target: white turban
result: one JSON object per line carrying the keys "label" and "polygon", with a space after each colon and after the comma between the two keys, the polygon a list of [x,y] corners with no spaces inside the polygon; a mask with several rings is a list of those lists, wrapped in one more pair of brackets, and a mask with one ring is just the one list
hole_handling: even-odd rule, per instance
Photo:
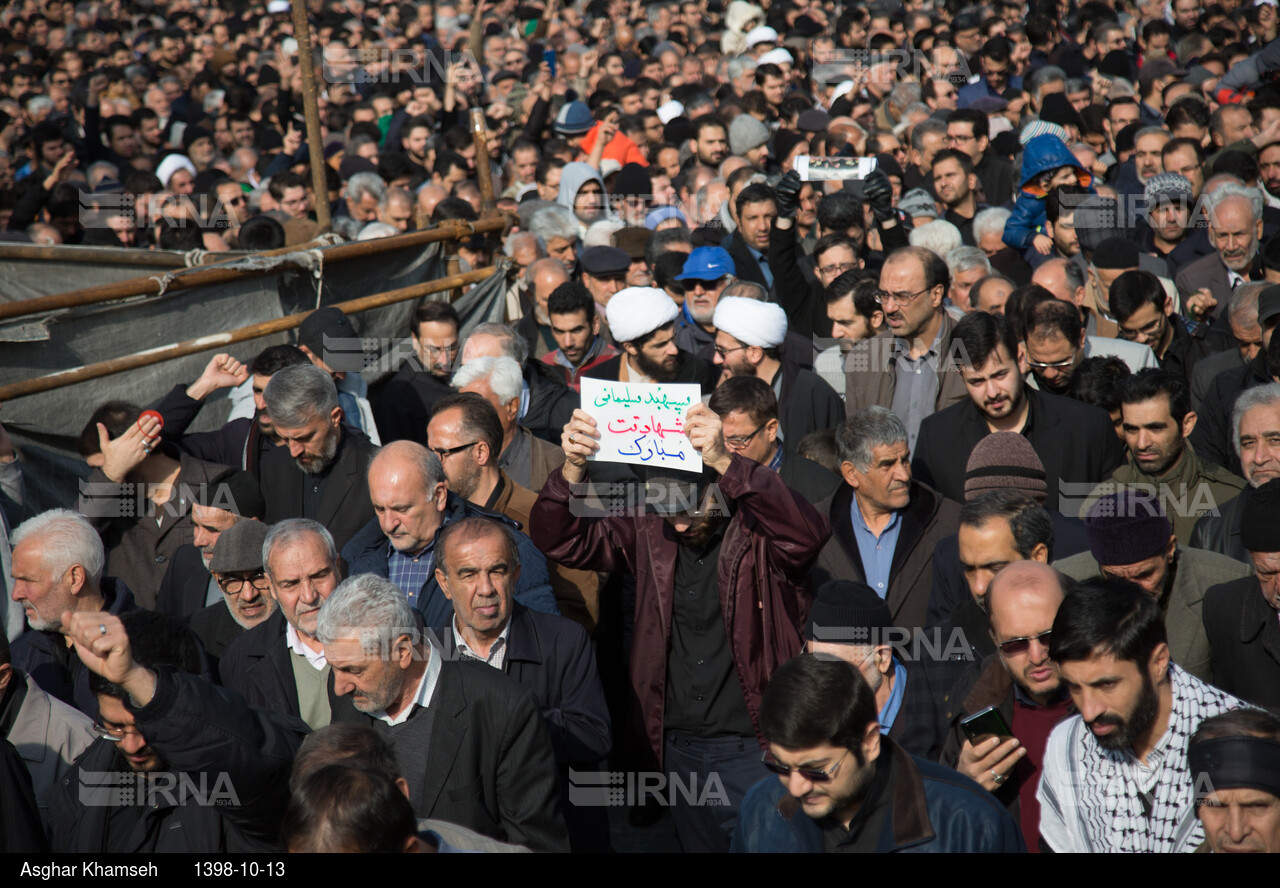
{"label": "white turban", "polygon": [[611,334],[616,342],[621,343],[634,341],[672,322],[679,316],[680,308],[662,289],[649,287],[628,287],[615,294],[609,301],[606,307],[607,320]]}
{"label": "white turban", "polygon": [[788,327],[785,311],[779,305],[742,297],[723,297],[718,302],[713,319],[714,326],[732,336],[745,345],[769,348],[780,346],[785,339]]}
{"label": "white turban", "polygon": [[186,169],[194,177],[197,173],[195,166],[189,158],[181,154],[170,154],[161,161],[156,170],[156,175],[160,180],[163,187],[167,188],[170,178],[180,169]]}
{"label": "white turban", "polygon": [[771,64],[779,65],[784,64],[794,64],[794,57],[784,48],[779,47],[762,54],[757,60],[758,65]]}

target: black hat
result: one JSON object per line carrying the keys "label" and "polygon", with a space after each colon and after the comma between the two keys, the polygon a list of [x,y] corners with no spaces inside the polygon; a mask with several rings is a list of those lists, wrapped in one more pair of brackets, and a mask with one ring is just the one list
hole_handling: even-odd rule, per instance
{"label": "black hat", "polygon": [[366,172],[376,173],[378,168],[373,162],[366,158],[358,155],[348,155],[340,163],[338,171],[339,175],[344,181],[359,173]]}
{"label": "black hat", "polygon": [[652,188],[651,175],[648,167],[632,162],[625,165],[619,170],[613,184],[612,193],[618,195],[647,197],[652,194]]}
{"label": "black hat", "polygon": [[1258,323],[1264,327],[1268,321],[1280,314],[1280,285],[1272,285],[1260,292],[1258,299]]}
{"label": "black hat", "polygon": [[209,130],[203,127],[196,125],[188,125],[185,129],[183,135],[183,143],[184,151],[189,149],[196,141],[202,138],[207,138],[213,141],[213,133]]}
{"label": "black hat", "polygon": [[680,115],[670,120],[664,125],[663,140],[666,144],[679,146],[692,136],[693,129],[693,121],[686,116]]}
{"label": "black hat", "polygon": [[1241,511],[1241,543],[1248,552],[1272,553],[1280,551],[1280,479],[1273,479],[1257,488],[1245,490],[1243,507]]}
{"label": "black hat", "polygon": [[805,639],[812,641],[857,644],[881,644],[886,630],[894,626],[890,611],[879,595],[865,583],[841,580],[830,580],[820,587],[811,606]]}
{"label": "black hat", "polygon": [[1133,60],[1125,50],[1116,49],[1109,52],[1097,66],[1098,73],[1114,77],[1123,78],[1132,82],[1137,82],[1137,73]]}
{"label": "black hat", "polygon": [[1084,123],[1079,113],[1072,105],[1064,93],[1052,93],[1043,97],[1040,118],[1043,121],[1064,126],[1073,125],[1080,131],[1084,130]]}
{"label": "black hat", "polygon": [[1133,269],[1139,267],[1139,248],[1136,241],[1121,237],[1111,237],[1101,242],[1094,251],[1092,259],[1093,264],[1096,268],[1116,270]]}
{"label": "black hat", "polygon": [[594,246],[583,251],[579,261],[583,271],[594,276],[617,275],[626,273],[630,269],[631,259],[627,252],[616,247],[604,246]]}
{"label": "black hat", "polygon": [[217,474],[206,483],[195,487],[191,495],[193,503],[206,507],[220,509],[245,518],[263,519],[265,515],[265,503],[258,481],[248,472],[233,468],[229,468]]}
{"label": "black hat", "polygon": [[811,109],[801,112],[797,119],[797,127],[801,132],[812,133],[825,132],[830,123],[831,117],[828,113],[819,109]]}
{"label": "black hat", "polygon": [[349,319],[340,309],[330,306],[317,309],[307,316],[299,327],[298,346],[304,346],[317,356],[322,356],[325,349],[325,339],[357,339],[357,334]]}

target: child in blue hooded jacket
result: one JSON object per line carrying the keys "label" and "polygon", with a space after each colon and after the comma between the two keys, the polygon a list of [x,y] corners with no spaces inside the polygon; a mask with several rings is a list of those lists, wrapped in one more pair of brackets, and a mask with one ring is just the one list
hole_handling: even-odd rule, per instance
{"label": "child in blue hooded jacket", "polygon": [[1006,223],[1003,236],[1004,243],[1022,253],[1032,248],[1042,255],[1049,255],[1054,243],[1043,231],[1046,220],[1045,197],[1051,189],[1064,185],[1079,185],[1092,191],[1092,174],[1083,168],[1061,139],[1054,134],[1042,134],[1031,139],[1024,147],[1021,176],[1021,188],[1011,216]]}

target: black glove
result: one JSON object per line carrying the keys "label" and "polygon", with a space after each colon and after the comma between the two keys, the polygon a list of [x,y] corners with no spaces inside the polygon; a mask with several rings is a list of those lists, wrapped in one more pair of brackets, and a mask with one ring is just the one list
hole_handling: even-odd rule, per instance
{"label": "black glove", "polygon": [[865,179],[864,190],[864,196],[867,203],[871,208],[877,223],[884,223],[896,217],[892,204],[892,185],[888,176],[882,170],[876,169]]}
{"label": "black glove", "polygon": [[793,219],[797,213],[799,201],[799,195],[804,183],[797,172],[793,170],[784,175],[775,187],[776,205],[779,218],[788,219]]}

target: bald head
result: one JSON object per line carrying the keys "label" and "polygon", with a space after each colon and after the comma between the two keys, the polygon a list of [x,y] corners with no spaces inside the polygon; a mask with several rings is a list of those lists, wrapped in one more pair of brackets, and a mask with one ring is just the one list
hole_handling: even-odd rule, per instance
{"label": "bald head", "polygon": [[1033,272],[1031,283],[1042,286],[1060,300],[1078,304],[1076,292],[1070,285],[1067,274],[1067,265],[1070,260],[1059,258],[1047,260]]}
{"label": "bald head", "polygon": [[547,258],[538,260],[530,265],[527,272],[527,277],[535,299],[536,311],[539,323],[550,324],[547,306],[550,295],[557,288],[571,279],[560,260]]}
{"label": "bald head", "polygon": [[432,184],[427,184],[419,190],[417,196],[417,205],[424,223],[428,221],[436,206],[444,199],[449,196],[447,191],[443,186]]}
{"label": "bald head", "polygon": [[1065,594],[1062,577],[1057,570],[1047,564],[1035,561],[1020,561],[1009,565],[995,575],[988,587],[988,611],[992,626],[998,637],[1002,634],[997,624],[1010,624],[1018,614],[1025,614],[1031,610],[1048,608],[1055,614]]}
{"label": "bald head", "polygon": [[430,543],[441,524],[447,496],[442,467],[437,456],[416,442],[401,440],[383,446],[370,463],[368,474],[370,497],[381,530],[396,550],[408,554],[419,553]]}

